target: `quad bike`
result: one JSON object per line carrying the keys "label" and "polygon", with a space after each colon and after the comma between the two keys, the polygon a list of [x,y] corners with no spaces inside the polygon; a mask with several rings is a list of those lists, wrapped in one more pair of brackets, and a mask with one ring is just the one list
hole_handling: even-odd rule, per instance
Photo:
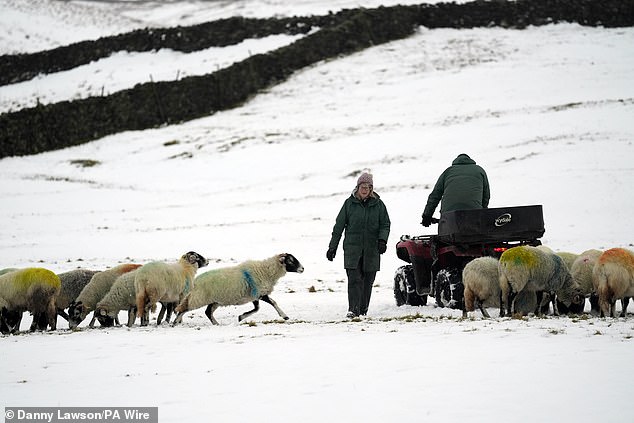
{"label": "quad bike", "polygon": [[468,262],[478,257],[491,256],[498,258],[507,249],[521,245],[541,246],[539,239],[544,233],[542,205],[452,211],[441,214],[440,218],[431,221],[438,224],[438,235],[402,236],[396,246],[397,257],[408,263],[397,269],[394,280],[394,293],[397,306],[406,304],[415,306],[426,305],[428,296],[433,296],[436,306],[462,309],[464,288],[462,282],[462,270]]}

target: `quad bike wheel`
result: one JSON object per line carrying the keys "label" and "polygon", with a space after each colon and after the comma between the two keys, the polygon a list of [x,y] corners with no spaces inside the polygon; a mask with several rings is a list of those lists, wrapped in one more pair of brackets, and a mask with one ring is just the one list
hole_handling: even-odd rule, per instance
{"label": "quad bike wheel", "polygon": [[455,268],[447,268],[439,271],[435,279],[434,289],[436,304],[439,307],[448,307],[454,309],[458,309],[462,308],[464,292],[464,285],[462,284],[461,271]]}
{"label": "quad bike wheel", "polygon": [[405,265],[398,268],[395,274],[394,281],[394,294],[397,306],[407,305],[418,306],[426,305],[427,301],[427,295],[418,295],[416,292],[414,274],[412,265]]}

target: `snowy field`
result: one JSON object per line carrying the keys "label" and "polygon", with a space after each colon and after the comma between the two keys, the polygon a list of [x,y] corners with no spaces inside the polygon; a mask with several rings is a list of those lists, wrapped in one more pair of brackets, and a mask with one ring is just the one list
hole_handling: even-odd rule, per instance
{"label": "snowy field", "polygon": [[[272,296],[291,319],[283,323],[269,304],[240,325],[236,317],[251,306],[220,308],[215,314],[221,325],[212,327],[201,309],[186,315],[181,326],[96,328],[71,332],[61,317],[55,332],[0,336],[0,406],[158,406],[160,423],[201,421],[362,422],[624,422],[631,413],[634,336],[633,318],[562,317],[482,319],[478,311],[465,320],[457,310],[394,305],[393,271],[402,264],[393,249],[401,234],[430,234],[436,229],[420,227],[420,216],[435,180],[459,153],[467,153],[487,170],[491,186],[491,207],[543,204],[546,229],[542,242],[555,250],[579,253],[590,248],[633,247],[634,171],[634,28],[602,29],[563,24],[526,29],[418,30],[414,36],[306,68],[239,108],[190,122],[147,131],[120,133],[77,147],[37,155],[0,159],[0,268],[38,266],[60,273],[79,267],[102,270],[124,262],[173,261],[191,249],[211,259],[209,269],[290,251],[307,268],[303,274],[286,274]],[[185,25],[238,14],[253,17],[319,14],[360,6],[392,5],[398,2],[298,0],[291,3],[265,0],[179,2],[0,0],[0,53],[30,52],[147,26]],[[114,91],[147,81],[150,71],[156,81],[217,67],[294,42],[294,37],[279,36],[188,54],[172,52],[120,53],[76,69],[0,88],[0,112],[46,103],[85,97],[101,90]],[[356,172],[369,168],[392,219],[392,230],[366,319],[346,321],[347,299],[341,247],[333,263],[324,258],[336,214],[354,186]],[[81,167],[81,160],[97,161],[93,167]],[[31,317],[25,316],[21,329],[28,329]]]}

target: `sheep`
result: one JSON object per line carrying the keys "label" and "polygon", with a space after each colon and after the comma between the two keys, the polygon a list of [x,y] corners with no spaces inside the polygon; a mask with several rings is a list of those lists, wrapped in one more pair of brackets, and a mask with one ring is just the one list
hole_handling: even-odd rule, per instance
{"label": "sheep", "polygon": [[[95,274],[90,281],[81,291],[79,295],[69,306],[68,312],[69,318],[69,328],[74,329],[83,321],[90,312],[94,310],[97,304],[108,292],[117,278],[122,275],[142,266],[139,264],[126,263],[104,271]],[[90,328],[94,327],[95,320],[99,318],[99,321],[102,326],[112,326],[113,322],[110,318],[99,317],[93,313],[93,316],[89,324]]]}
{"label": "sheep", "polygon": [[135,279],[138,270],[134,270],[118,277],[108,292],[97,304],[95,308],[95,315],[99,316],[108,317],[112,319],[118,318],[118,314],[120,310],[128,310],[128,319],[127,326],[131,327],[136,317],[136,302]]}
{"label": "sheep", "polygon": [[[552,299],[556,295],[563,304],[569,307],[573,304],[579,304],[583,302],[584,298],[578,285],[572,278],[561,258],[555,254],[543,250],[536,247],[526,246],[518,246],[505,251],[500,257],[499,266],[499,279],[501,292],[500,309],[500,317],[505,316],[505,309],[511,316],[514,306],[514,298],[516,294],[526,289],[532,291],[538,292],[539,305],[536,314],[541,314],[541,308],[544,304],[539,292],[545,292],[550,294]],[[560,315],[555,301],[553,309],[554,315]]]}
{"label": "sheep", "polygon": [[[134,323],[137,313],[135,284],[136,270],[133,270],[118,277],[106,295],[96,304],[95,312],[97,319],[101,318],[118,319],[119,310],[128,310],[128,316],[127,326],[131,327]],[[168,324],[174,307],[172,303],[168,304],[162,303],[162,307],[157,320],[157,324],[160,324],[167,309],[167,316],[166,320]]]}
{"label": "sheep", "polygon": [[32,313],[34,317],[30,330],[35,331],[38,321],[37,316],[41,314],[45,316],[47,324],[52,330],[56,330],[56,314],[55,303],[61,288],[60,278],[50,270],[42,268],[27,268],[5,273],[0,276],[0,328],[3,334],[18,332],[24,310]]}
{"label": "sheep", "polygon": [[[76,269],[64,273],[58,274],[61,282],[61,290],[56,302],[56,313],[68,322],[68,315],[64,310],[69,307],[71,303],[75,300],[82,290],[90,281],[92,277],[98,271],[82,269]],[[38,322],[38,329],[45,330],[47,323],[45,315],[33,316]]]}
{"label": "sheep", "polygon": [[273,299],[269,296],[278,280],[288,272],[302,273],[304,269],[300,262],[291,254],[286,253],[276,255],[264,260],[249,260],[235,266],[217,269],[206,272],[198,276],[191,291],[185,297],[176,308],[177,316],[174,322],[175,325],[181,322],[184,314],[188,311],[207,306],[205,313],[213,325],[219,325],[212,313],[220,306],[241,305],[252,301],[254,308],[242,314],[238,318],[239,322],[258,311],[260,299],[273,306],[280,317],[287,320],[288,316],[282,311]]}
{"label": "sheep", "polygon": [[601,317],[609,316],[615,318],[615,303],[617,299],[622,299],[622,309],[620,317],[625,317],[630,296],[634,296],[634,252],[628,250],[623,248],[612,248],[604,252],[599,258],[593,270],[593,277],[596,285],[599,298],[600,312]]}
{"label": "sheep", "polygon": [[480,257],[471,261],[464,267],[462,275],[462,280],[464,287],[464,300],[463,317],[467,317],[467,312],[474,312],[476,305],[484,317],[489,318],[491,317],[484,307],[484,302],[492,298],[499,298],[500,288],[498,281],[499,277],[498,268],[498,260],[492,257]]}
{"label": "sheep", "polygon": [[[471,261],[464,267],[462,275],[462,280],[464,287],[463,317],[467,318],[467,312],[473,312],[477,306],[485,318],[491,318],[485,307],[499,307],[500,288],[499,279],[498,260],[492,257],[486,256],[477,258]],[[516,308],[523,314],[527,314],[535,311],[537,303],[535,293],[526,290],[519,293],[515,300]]]}
{"label": "sheep", "polygon": [[[135,279],[136,301],[138,313],[141,320],[141,326],[147,326],[149,319],[149,310],[159,301],[166,304],[179,302],[183,295],[187,294],[194,285],[194,278],[198,269],[207,265],[208,260],[196,252],[190,251],[182,256],[178,262],[170,264],[161,262],[154,262],[148,263],[141,267],[137,273]],[[157,325],[161,321],[157,319]]]}
{"label": "sheep", "polygon": [[99,271],[84,269],[77,269],[58,274],[61,282],[61,290],[56,303],[57,313],[68,322],[69,318],[68,315],[64,310],[68,308],[73,301],[75,301],[85,286],[90,282],[92,278]]}
{"label": "sheep", "polygon": [[598,259],[604,251],[594,249],[590,249],[581,253],[573,263],[570,270],[572,277],[579,285],[585,297],[589,297],[591,306],[591,313],[598,315],[600,312],[596,287],[593,286],[593,279],[592,275],[593,269]]}

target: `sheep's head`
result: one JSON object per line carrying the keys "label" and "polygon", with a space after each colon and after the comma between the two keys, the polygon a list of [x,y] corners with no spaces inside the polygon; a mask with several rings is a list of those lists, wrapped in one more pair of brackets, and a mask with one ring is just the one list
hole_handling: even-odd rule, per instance
{"label": "sheep's head", "polygon": [[287,272],[291,272],[302,273],[304,270],[304,268],[298,260],[293,255],[289,253],[279,255],[280,264],[284,265]]}
{"label": "sheep's head", "polygon": [[97,319],[102,327],[110,327],[114,325],[114,318],[118,316],[118,311],[112,310],[109,311],[106,307],[97,307],[95,310],[95,315]]}
{"label": "sheep's head", "polygon": [[5,334],[16,333],[19,329],[19,325],[21,320],[22,312],[16,311],[9,311],[7,308],[3,307],[0,311],[0,333]]}
{"label": "sheep's head", "polygon": [[206,258],[199,254],[193,251],[190,251],[182,256],[182,258],[192,265],[196,264],[198,268],[201,268],[207,266],[209,262]]}
{"label": "sheep's head", "polygon": [[68,320],[70,329],[75,329],[85,318],[89,311],[85,305],[80,301],[78,302],[72,302],[69,307],[68,311],[68,315],[69,319]]}

